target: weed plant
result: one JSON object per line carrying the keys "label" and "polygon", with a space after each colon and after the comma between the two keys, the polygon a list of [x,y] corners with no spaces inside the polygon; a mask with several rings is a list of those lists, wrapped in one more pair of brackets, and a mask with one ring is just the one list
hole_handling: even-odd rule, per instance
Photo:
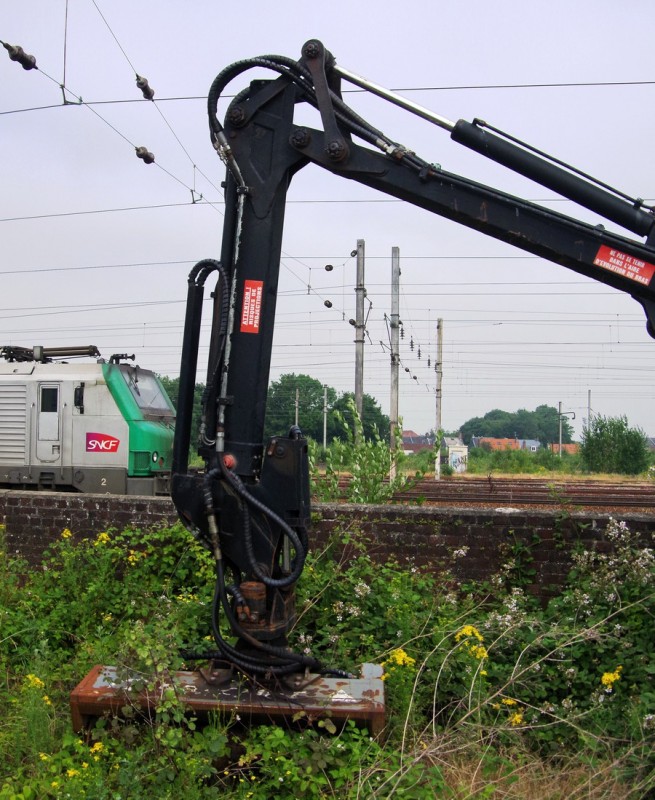
{"label": "weed plant", "polygon": [[[348,424],[343,414],[335,411],[337,422],[343,432],[343,438],[334,440],[327,449],[319,449],[315,443],[310,441],[310,473],[313,497],[320,502],[334,502],[340,500],[355,503],[380,504],[389,502],[395,493],[406,488],[414,481],[420,480],[425,475],[421,468],[415,468],[413,478],[409,475],[407,458],[401,449],[390,449],[389,445],[377,435],[368,439],[364,439],[364,428],[354,402],[351,398],[348,403],[348,409],[353,425]],[[345,486],[341,485],[341,477],[350,476]],[[397,431],[397,441],[401,441],[401,432]],[[319,466],[319,454],[323,463]]]}
{"label": "weed plant", "polygon": [[[515,561],[484,586],[458,586],[451,573],[428,574],[407,563],[374,563],[355,530],[344,531],[321,552],[311,554],[298,587],[298,620],[291,643],[334,666],[354,670],[364,661],[384,664],[388,717],[384,735],[375,740],[352,723],[338,731],[328,717],[313,725],[299,717],[297,730],[270,726],[246,728],[238,718],[213,717],[203,723],[187,715],[177,693],[173,673],[183,666],[180,648],[199,646],[208,633],[213,570],[210,556],[181,526],[155,531],[103,532],[93,539],[79,541],[66,529],[38,569],[31,569],[3,551],[0,560],[2,604],[0,608],[0,800],[59,798],[110,800],[236,798],[408,798],[418,800],[480,798],[646,798],[654,792],[655,696],[652,628],[655,615],[655,567],[652,549],[623,523],[612,520],[598,549],[576,551],[570,583],[544,608],[524,592]],[[155,718],[145,720],[127,703],[119,717],[102,719],[84,736],[71,732],[68,698],[71,690],[95,663],[114,664],[139,676],[156,698]],[[467,557],[464,548],[452,553],[453,559]]]}

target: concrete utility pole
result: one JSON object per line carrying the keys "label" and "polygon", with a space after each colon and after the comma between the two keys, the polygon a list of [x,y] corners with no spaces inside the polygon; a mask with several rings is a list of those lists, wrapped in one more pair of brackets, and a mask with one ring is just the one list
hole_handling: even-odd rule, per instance
{"label": "concrete utility pole", "polygon": [[[391,362],[390,391],[390,438],[392,455],[401,443],[397,439],[399,420],[399,365],[400,361],[399,352],[399,292],[400,274],[399,247],[392,247],[391,276],[391,304],[390,327]],[[392,481],[396,476],[396,464],[394,458],[391,467],[390,477]]]}
{"label": "concrete utility pole", "polygon": [[324,392],[323,419],[323,445],[324,451],[327,447],[327,389],[327,385],[323,385]]}
{"label": "concrete utility pole", "polygon": [[365,243],[363,239],[357,240],[356,261],[357,270],[355,291],[356,295],[356,313],[355,326],[356,334],[355,343],[356,347],[355,362],[355,403],[361,420],[363,415],[363,382],[364,360],[364,331],[365,327],[364,312],[364,301],[366,294],[364,279],[365,267]]}
{"label": "concrete utility pole", "polygon": [[[435,365],[436,373],[436,434],[438,438],[442,423],[442,378],[443,374],[442,361],[443,333],[443,319],[439,318],[437,322],[437,357]],[[435,480],[439,480],[441,473],[441,442],[436,442],[437,448],[437,455],[435,461]]]}

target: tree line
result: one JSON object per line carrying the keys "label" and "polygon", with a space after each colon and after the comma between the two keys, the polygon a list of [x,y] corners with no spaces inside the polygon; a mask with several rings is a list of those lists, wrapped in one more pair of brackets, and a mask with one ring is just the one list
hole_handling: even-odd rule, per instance
{"label": "tree line", "polygon": [[[354,429],[352,393],[340,393],[306,374],[283,374],[269,386],[264,437],[286,434],[296,421],[305,435],[319,444],[323,444],[324,430],[327,445],[349,438],[344,426]],[[631,428],[625,417],[611,418],[595,414],[583,430],[579,464],[584,471],[629,474],[639,474],[647,468],[651,460],[646,436],[640,428]],[[555,407],[543,404],[532,411],[522,409],[512,412],[495,409],[480,417],[471,418],[452,434],[461,434],[464,443],[471,445],[473,436],[537,440],[545,447],[559,440],[559,412]],[[390,421],[372,396],[363,394],[362,425],[364,440],[390,442]],[[195,386],[192,429],[192,442],[197,441],[204,383]],[[177,401],[179,379],[159,376],[173,403]],[[568,418],[562,417],[562,443],[572,443],[574,432]],[[433,429],[425,435],[435,435]]]}
{"label": "tree line", "polygon": [[[304,435],[322,445],[325,425],[326,440],[329,445],[336,439],[344,439],[343,420],[352,428],[352,407],[353,393],[339,393],[334,389],[307,375],[290,373],[282,375],[279,380],[271,382],[268,393],[264,435],[268,438],[277,435],[286,435],[291,427],[296,424],[296,413],[299,425]],[[390,421],[372,396],[363,394],[362,417],[363,435],[366,440],[378,439],[389,442],[390,436]],[[195,384],[191,441],[197,441],[200,422],[202,396],[204,384]],[[179,378],[160,377],[165,389],[172,401],[176,405],[179,388]]]}
{"label": "tree line", "polygon": [[[464,443],[470,445],[473,436],[479,436],[496,438],[527,439],[539,441],[543,447],[559,441],[559,413],[557,408],[545,404],[538,406],[533,412],[522,408],[515,412],[509,412],[498,409],[494,409],[481,417],[474,417],[465,422],[460,429]],[[563,416],[562,421],[562,443],[572,443],[574,431],[568,419]]]}

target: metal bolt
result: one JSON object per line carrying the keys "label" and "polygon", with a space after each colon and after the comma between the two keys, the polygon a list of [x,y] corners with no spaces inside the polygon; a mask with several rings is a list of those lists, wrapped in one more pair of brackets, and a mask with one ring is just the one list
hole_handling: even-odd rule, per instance
{"label": "metal bolt", "polygon": [[315,40],[308,40],[303,47],[302,52],[303,56],[309,59],[313,59],[317,58],[320,54],[321,50],[319,42]]}
{"label": "metal bolt", "polygon": [[333,161],[341,161],[347,156],[347,149],[345,145],[342,141],[334,140],[329,142],[326,148],[326,153],[329,159]]}
{"label": "metal bolt", "polygon": [[295,148],[305,148],[311,143],[311,136],[307,128],[301,127],[298,128],[291,134],[290,141],[291,146]]}
{"label": "metal bolt", "polygon": [[237,105],[230,108],[228,114],[228,119],[231,124],[236,127],[239,127],[245,124],[246,120],[246,113],[242,107]]}

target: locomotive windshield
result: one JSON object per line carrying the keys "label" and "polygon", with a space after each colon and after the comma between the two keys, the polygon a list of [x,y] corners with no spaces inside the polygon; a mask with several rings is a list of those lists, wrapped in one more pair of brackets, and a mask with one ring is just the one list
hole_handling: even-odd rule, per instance
{"label": "locomotive windshield", "polygon": [[131,393],[144,415],[154,415],[175,418],[175,410],[164,391],[160,381],[150,372],[127,365],[120,365],[119,369]]}

